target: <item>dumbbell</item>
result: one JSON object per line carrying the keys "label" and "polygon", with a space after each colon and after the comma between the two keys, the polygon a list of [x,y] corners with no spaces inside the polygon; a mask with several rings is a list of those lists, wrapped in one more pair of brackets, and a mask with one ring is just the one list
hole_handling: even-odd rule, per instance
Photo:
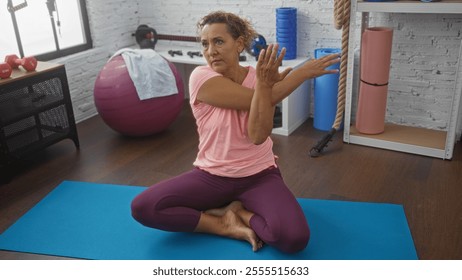
{"label": "dumbbell", "polygon": [[12,72],[12,69],[10,65],[6,63],[0,63],[0,78],[3,79],[9,78]]}
{"label": "dumbbell", "polygon": [[168,53],[173,57],[176,55],[183,55],[182,51],[180,50],[175,51],[173,50],[169,50]]}
{"label": "dumbbell", "polygon": [[202,57],[203,55],[198,51],[194,52],[192,51],[188,51],[187,54],[189,56],[192,58],[195,56]]}
{"label": "dumbbell", "polygon": [[5,58],[5,62],[11,66],[11,68],[16,69],[20,66],[21,66],[27,71],[33,71],[35,70],[37,66],[37,62],[36,58],[31,56],[29,57],[25,57],[21,59],[17,58],[19,57],[15,55],[7,55]]}

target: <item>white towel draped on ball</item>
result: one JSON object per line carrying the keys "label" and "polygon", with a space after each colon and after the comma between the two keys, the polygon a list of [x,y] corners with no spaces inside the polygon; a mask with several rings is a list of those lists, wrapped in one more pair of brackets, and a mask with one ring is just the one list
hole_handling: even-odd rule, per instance
{"label": "white towel draped on ball", "polygon": [[178,89],[176,85],[176,79],[167,61],[155,51],[151,49],[135,49],[125,48],[117,51],[110,59],[118,55],[122,55],[126,65],[129,74],[133,82],[140,100],[172,95],[178,93]]}

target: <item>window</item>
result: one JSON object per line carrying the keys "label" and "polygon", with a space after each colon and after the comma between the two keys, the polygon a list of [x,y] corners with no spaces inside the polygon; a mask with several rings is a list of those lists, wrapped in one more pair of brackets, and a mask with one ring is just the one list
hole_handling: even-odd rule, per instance
{"label": "window", "polygon": [[0,24],[1,28],[0,39],[0,59],[9,54],[15,54],[21,57],[28,56],[34,56],[38,59],[44,61],[90,49],[92,46],[85,0],[0,0]]}

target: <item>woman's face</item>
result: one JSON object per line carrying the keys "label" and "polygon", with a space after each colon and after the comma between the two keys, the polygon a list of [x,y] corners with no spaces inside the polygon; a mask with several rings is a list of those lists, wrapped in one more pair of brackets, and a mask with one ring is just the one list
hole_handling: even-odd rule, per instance
{"label": "woman's face", "polygon": [[226,76],[232,72],[232,70],[239,66],[239,55],[243,48],[243,40],[239,37],[236,41],[228,31],[226,23],[214,23],[212,24],[208,24],[204,26],[201,32],[201,44],[203,48],[203,54],[211,68],[215,71]]}

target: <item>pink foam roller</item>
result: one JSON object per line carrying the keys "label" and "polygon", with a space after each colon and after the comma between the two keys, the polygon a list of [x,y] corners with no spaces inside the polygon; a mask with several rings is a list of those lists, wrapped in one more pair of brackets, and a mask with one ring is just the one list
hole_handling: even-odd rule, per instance
{"label": "pink foam roller", "polygon": [[104,122],[110,127],[121,134],[129,136],[145,136],[154,134],[165,130],[177,117],[181,111],[184,98],[184,89],[182,80],[174,65],[169,62],[169,65],[175,77],[178,93],[173,95],[140,100],[133,82],[131,79],[122,56],[116,56],[107,63],[100,72],[96,80],[94,90],[94,99],[97,110]]}
{"label": "pink foam roller", "polygon": [[375,86],[360,82],[360,93],[356,117],[356,128],[360,133],[369,134],[379,134],[384,132],[386,108],[388,86]]}
{"label": "pink foam roller", "polygon": [[366,29],[362,35],[361,50],[361,78],[362,80],[372,84],[376,84],[380,85],[387,84],[389,80],[389,74],[391,59],[393,32],[392,28],[382,27],[372,27]]}
{"label": "pink foam roller", "polygon": [[385,27],[373,27],[365,30],[362,36],[361,49],[361,63],[359,96],[357,113],[356,118],[356,128],[360,133],[369,134],[378,134],[384,132],[388,85],[391,57],[393,30]]}

